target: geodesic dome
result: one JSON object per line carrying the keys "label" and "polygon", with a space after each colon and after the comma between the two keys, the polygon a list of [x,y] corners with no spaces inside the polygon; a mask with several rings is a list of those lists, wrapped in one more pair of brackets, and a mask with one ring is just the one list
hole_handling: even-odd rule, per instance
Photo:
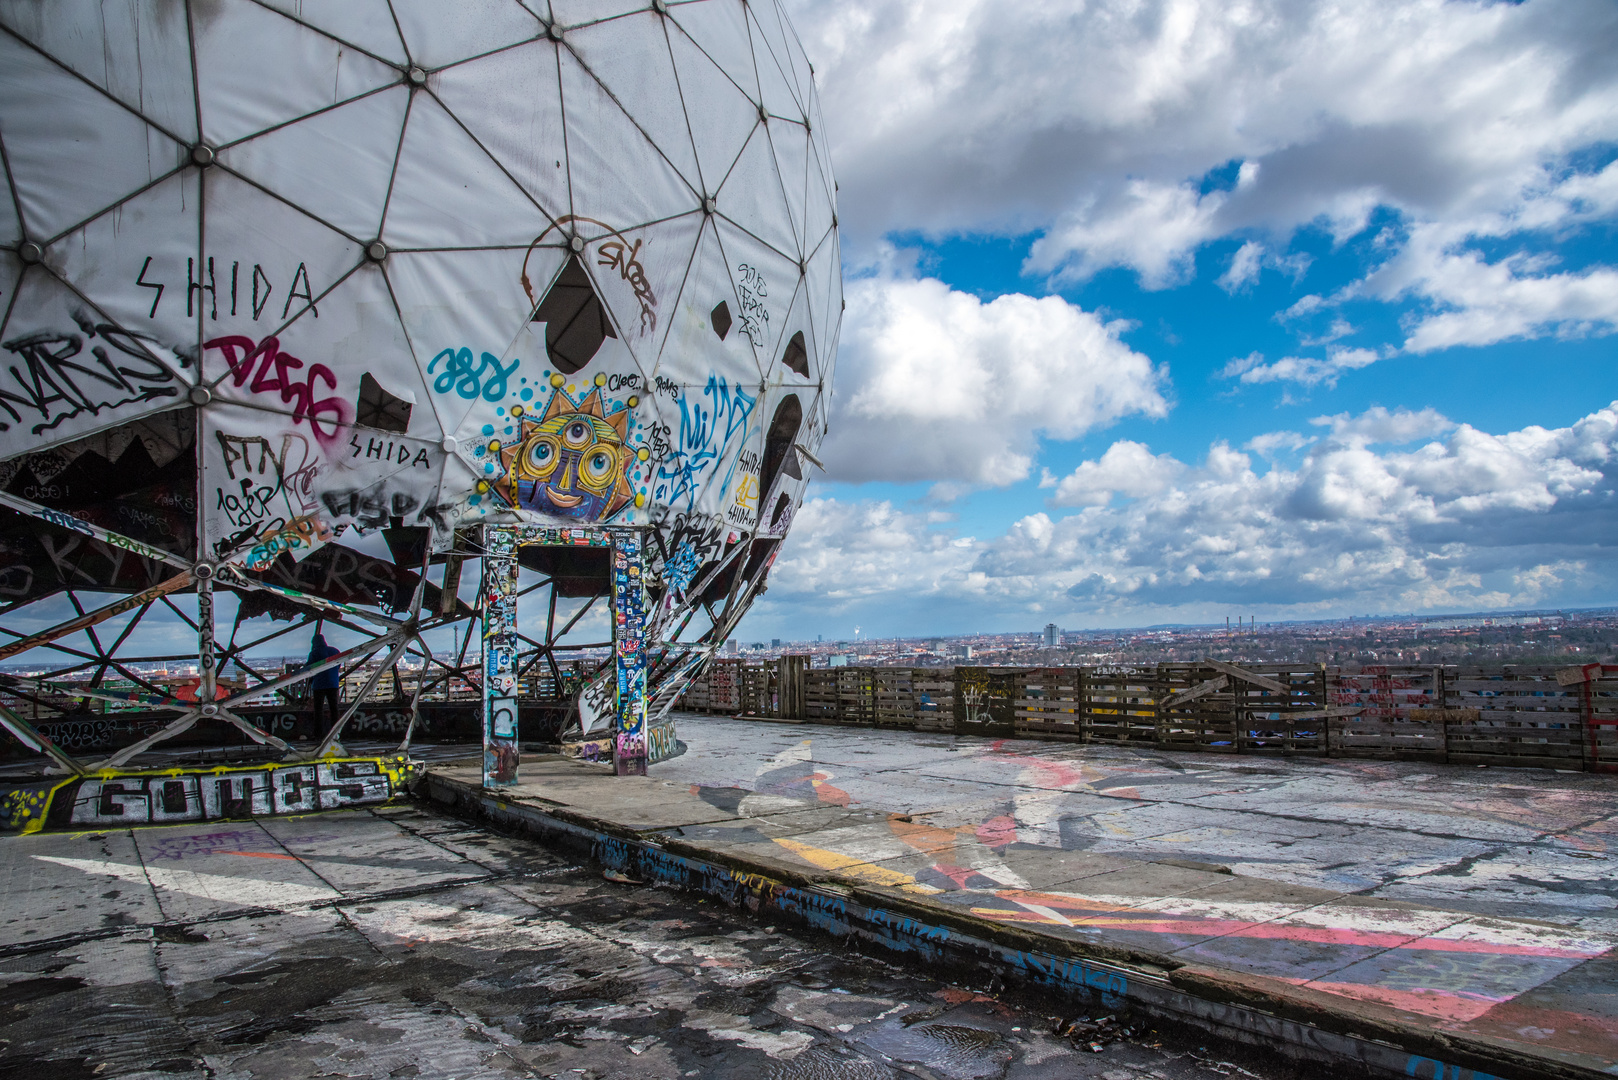
{"label": "geodesic dome", "polygon": [[[8,190],[0,200],[0,482],[15,508],[56,507],[76,521],[190,561],[223,560],[260,575],[298,564],[346,529],[423,528],[442,552],[461,526],[514,521],[650,527],[653,585],[682,604],[696,591],[737,600],[768,570],[759,542],[784,536],[822,434],[842,304],[833,181],[809,63],[775,0],[631,3],[608,0],[217,0],[104,6],[97,0],[0,3],[0,125]],[[53,481],[82,459],[109,465],[96,498],[53,495]]]}

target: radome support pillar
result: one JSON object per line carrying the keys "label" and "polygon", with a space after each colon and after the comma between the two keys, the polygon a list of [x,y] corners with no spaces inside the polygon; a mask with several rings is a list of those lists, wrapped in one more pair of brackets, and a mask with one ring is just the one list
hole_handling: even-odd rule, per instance
{"label": "radome support pillar", "polygon": [[483,582],[481,592],[484,714],[483,733],[483,786],[492,788],[517,784],[518,756],[517,625],[518,527],[490,525],[484,528]]}

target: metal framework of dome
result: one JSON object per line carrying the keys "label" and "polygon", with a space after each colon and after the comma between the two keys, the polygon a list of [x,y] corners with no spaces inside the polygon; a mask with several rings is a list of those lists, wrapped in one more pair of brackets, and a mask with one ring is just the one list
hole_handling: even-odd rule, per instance
{"label": "metal framework of dome", "polygon": [[[670,750],[669,705],[761,591],[822,439],[842,306],[835,193],[810,65],[777,0],[475,0],[196,0],[108,6],[96,0],[0,1],[0,602],[14,619],[72,601],[69,618],[0,640],[0,661],[49,667],[31,678],[0,674],[4,725],[66,769],[85,770],[16,705],[104,699],[141,704],[165,720],[93,764],[113,768],[202,721],[228,724],[294,759],[330,756],[358,702],[309,749],[294,747],[252,718],[244,703],[310,676],[254,672],[253,648],[312,620],[364,631],[362,642],[328,663],[385,670],[407,656],[480,692],[487,783],[513,783],[527,673],[555,669],[562,645],[556,599],[607,599],[613,654],[576,689],[552,679],[575,749],[634,773]],[[197,689],[185,700],[138,672],[141,617],[159,608],[197,627]],[[435,655],[423,635],[455,625],[459,658]],[[462,567],[482,565],[476,601],[460,598]],[[262,637],[249,631],[263,614],[295,622]],[[228,636],[213,601],[226,592],[236,606]],[[418,679],[404,745],[415,726],[426,678]],[[225,663],[246,674],[237,688],[219,682]]]}

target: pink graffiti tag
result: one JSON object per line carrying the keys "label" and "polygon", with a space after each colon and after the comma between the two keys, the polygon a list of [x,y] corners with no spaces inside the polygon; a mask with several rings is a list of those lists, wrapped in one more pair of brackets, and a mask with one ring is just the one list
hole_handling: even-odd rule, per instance
{"label": "pink graffiti tag", "polygon": [[[322,379],[330,389],[336,389],[337,381],[331,369],[320,363],[310,364],[301,383],[292,374],[305,366],[303,361],[281,350],[278,338],[272,334],[257,343],[245,336],[231,335],[205,341],[204,350],[217,349],[223,353],[236,387],[241,387],[251,379],[249,391],[256,394],[278,392],[283,403],[294,404],[293,415],[296,421],[307,421],[315,437],[325,446],[337,439],[340,427],[351,420],[350,405],[337,396],[315,399],[315,382]],[[322,427],[323,422],[331,427],[329,431]],[[325,420],[318,419],[322,414],[328,414]]]}

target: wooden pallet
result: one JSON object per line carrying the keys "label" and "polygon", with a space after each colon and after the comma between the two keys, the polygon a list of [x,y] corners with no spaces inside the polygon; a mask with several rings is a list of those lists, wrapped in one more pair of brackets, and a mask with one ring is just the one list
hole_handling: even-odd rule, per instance
{"label": "wooden pallet", "polygon": [[1554,668],[1512,666],[1495,670],[1461,669],[1446,681],[1447,742],[1448,760],[1458,764],[1533,764],[1561,768],[1582,768],[1588,754],[1584,720],[1585,697],[1582,685],[1561,686]]}

